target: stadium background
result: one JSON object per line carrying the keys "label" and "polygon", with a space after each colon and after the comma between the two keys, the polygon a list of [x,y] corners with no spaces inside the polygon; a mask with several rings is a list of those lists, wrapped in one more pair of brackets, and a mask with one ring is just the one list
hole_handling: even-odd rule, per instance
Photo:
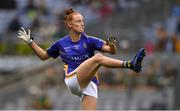
{"label": "stadium background", "polygon": [[59,110],[72,109],[80,109],[79,104],[79,99],[68,92],[63,81],[63,64],[61,61],[51,59],[47,61],[43,61],[39,60],[28,46],[24,43],[16,38],[18,30],[20,26],[31,29],[35,40],[39,45],[45,49],[58,39],[67,33],[63,24],[63,9],[71,7],[83,14],[86,24],[86,33],[104,39],[110,36],[116,36],[120,42],[118,45],[118,55],[107,55],[117,59],[128,60],[132,58],[140,47],[146,48],[147,54],[143,62],[143,71],[138,74],[126,69],[110,69],[103,67],[99,70],[99,77],[100,81],[98,109],[122,109],[131,109],[135,110],[146,109],[180,109],[180,97],[179,78],[180,52],[180,4],[179,0],[0,0],[0,109],[14,109],[18,110],[22,109],[55,109]]}

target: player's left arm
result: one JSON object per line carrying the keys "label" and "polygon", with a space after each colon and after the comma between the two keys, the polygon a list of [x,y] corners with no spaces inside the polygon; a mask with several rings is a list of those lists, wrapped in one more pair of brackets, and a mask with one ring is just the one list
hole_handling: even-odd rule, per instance
{"label": "player's left arm", "polygon": [[117,50],[117,48],[115,44],[111,45],[110,45],[105,42],[105,43],[102,48],[101,50],[104,52],[107,52],[112,54],[116,54]]}
{"label": "player's left arm", "polygon": [[112,37],[108,38],[105,42],[104,40],[104,44],[101,50],[104,52],[107,52],[112,54],[116,54],[117,53],[117,49],[116,45],[118,41],[114,38]]}

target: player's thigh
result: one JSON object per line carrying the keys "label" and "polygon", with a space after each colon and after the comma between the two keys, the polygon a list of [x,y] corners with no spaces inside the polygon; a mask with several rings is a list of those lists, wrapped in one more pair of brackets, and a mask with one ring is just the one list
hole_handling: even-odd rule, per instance
{"label": "player's thigh", "polygon": [[87,73],[92,73],[90,72],[94,71],[94,69],[100,65],[100,62],[99,62],[103,56],[102,54],[98,53],[97,54],[83,62],[83,63],[80,64],[76,70],[78,71],[76,72],[82,73],[86,72]]}
{"label": "player's thigh", "polygon": [[80,64],[76,70],[77,74],[78,81],[80,85],[81,88],[83,88],[87,85],[88,85],[90,81],[94,76],[96,72],[99,68],[100,67],[100,63],[97,61],[99,60],[101,55],[97,54],[96,55],[83,62],[84,63]]}
{"label": "player's thigh", "polygon": [[83,111],[84,110],[96,110],[97,106],[97,98],[91,96],[85,95],[84,95],[82,99],[82,103],[81,103]]}

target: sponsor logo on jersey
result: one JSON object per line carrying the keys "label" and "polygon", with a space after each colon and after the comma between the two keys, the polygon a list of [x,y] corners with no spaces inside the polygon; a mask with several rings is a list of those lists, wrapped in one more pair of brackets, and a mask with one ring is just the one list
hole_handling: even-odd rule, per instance
{"label": "sponsor logo on jersey", "polygon": [[66,59],[72,60],[76,60],[74,61],[78,60],[82,60],[90,58],[89,54],[84,54],[86,55],[73,56],[66,56]]}

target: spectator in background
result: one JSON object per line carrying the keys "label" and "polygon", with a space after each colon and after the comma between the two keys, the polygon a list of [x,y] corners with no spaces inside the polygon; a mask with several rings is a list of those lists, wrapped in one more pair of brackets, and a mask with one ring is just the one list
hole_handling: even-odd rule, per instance
{"label": "spectator in background", "polygon": [[105,20],[106,19],[108,15],[112,13],[112,8],[109,4],[107,0],[100,0],[101,4],[100,2],[101,5],[100,10],[100,15],[102,20]]}
{"label": "spectator in background", "polygon": [[170,64],[162,64],[164,65],[164,69],[163,72],[165,77],[171,79],[172,79],[178,76],[178,72],[177,68],[178,70],[177,66],[178,65],[176,65],[170,61],[167,62]]}
{"label": "spectator in background", "polygon": [[159,52],[168,51],[172,51],[173,46],[172,48],[172,42],[167,31],[166,30],[162,25],[160,25],[156,27],[156,33],[155,31],[157,39],[155,46],[155,50]]}
{"label": "spectator in background", "polygon": [[56,30],[54,34],[53,35],[54,38],[59,38],[59,36],[65,36],[67,31],[65,27],[63,19],[64,15],[62,12],[60,12],[56,14],[57,17],[55,25],[56,25]]}
{"label": "spectator in background", "polygon": [[39,95],[41,96],[37,96],[32,105],[33,107],[33,109],[38,110],[52,110],[52,106],[51,102],[48,97],[47,95]]}
{"label": "spectator in background", "polygon": [[[31,6],[32,5],[28,6],[33,8],[32,9],[32,10],[36,10],[36,15],[38,16],[34,16],[34,20],[32,21],[31,28],[35,30],[40,30],[42,28],[46,28],[47,30],[47,25],[46,27],[43,25],[49,24],[47,23],[51,20],[49,20],[50,17],[49,16],[50,14],[45,4],[44,0],[42,1],[37,3],[37,7]],[[30,9],[31,11],[31,8],[29,8]]]}
{"label": "spectator in background", "polygon": [[16,46],[15,45],[17,40],[18,39],[14,38],[14,36],[21,26],[21,21],[20,23],[19,17],[17,14],[12,20],[7,28],[6,33],[5,31],[6,35],[5,43],[8,45],[6,46],[8,49],[7,53],[10,54],[16,53],[14,52],[17,50],[14,50]]}
{"label": "spectator in background", "polygon": [[36,18],[37,14],[37,10],[38,8],[34,5],[34,1],[32,0],[28,0],[28,2],[26,6],[21,10],[19,16],[20,14],[20,20],[22,21],[22,25],[26,27],[31,27],[31,25]]}
{"label": "spectator in background", "polygon": [[180,52],[180,1],[178,0],[176,0],[170,11],[170,18],[168,18],[167,23],[168,27],[167,25],[168,31],[170,36],[172,36],[173,46],[174,51],[176,52]]}
{"label": "spectator in background", "polygon": [[173,7],[172,8],[172,13],[171,11],[172,15],[171,16],[175,19],[174,23],[175,21],[175,33],[180,34],[180,1],[178,0],[177,0]]}
{"label": "spectator in background", "polygon": [[16,15],[12,21],[10,23],[8,27],[8,32],[17,32],[21,26],[21,23],[19,19],[19,16]]}
{"label": "spectator in background", "polygon": [[15,10],[17,7],[16,1],[14,0],[0,0],[0,9],[7,10]]}
{"label": "spectator in background", "polygon": [[173,47],[175,51],[175,52],[179,53],[180,51],[180,38],[178,38],[176,34],[174,34],[173,39]]}
{"label": "spectator in background", "polygon": [[25,8],[26,11],[32,10],[36,10],[37,8],[34,4],[34,0],[28,0],[28,3],[26,7]]}

